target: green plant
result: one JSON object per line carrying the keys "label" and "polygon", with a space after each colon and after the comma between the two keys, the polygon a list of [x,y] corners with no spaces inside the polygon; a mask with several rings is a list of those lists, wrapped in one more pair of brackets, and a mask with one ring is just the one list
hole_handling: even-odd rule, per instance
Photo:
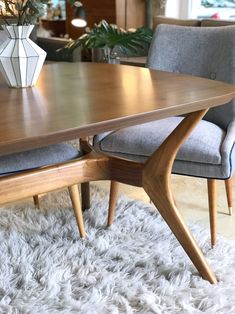
{"label": "green plant", "polygon": [[35,24],[38,18],[44,15],[46,11],[46,5],[48,4],[49,0],[3,0],[2,2],[1,0],[0,10],[1,18],[6,22],[4,23],[9,24],[7,17],[13,18],[18,26],[23,25]]}
{"label": "green plant", "polygon": [[126,55],[130,53],[136,54],[144,50],[150,43],[152,39],[153,34],[153,30],[143,27],[139,28],[133,31],[126,31],[114,25],[108,23],[103,19],[99,24],[94,26],[90,31],[75,40],[72,40],[63,48],[59,50],[64,53],[68,53],[72,52],[75,48],[79,47],[88,48],[100,48],[104,49],[105,53],[105,58],[108,59],[113,56],[114,48],[116,53],[120,53]]}

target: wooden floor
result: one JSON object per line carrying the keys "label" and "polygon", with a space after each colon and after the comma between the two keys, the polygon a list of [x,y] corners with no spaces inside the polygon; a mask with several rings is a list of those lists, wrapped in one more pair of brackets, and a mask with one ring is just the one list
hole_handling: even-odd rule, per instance
{"label": "wooden floor", "polygon": [[[209,228],[209,219],[207,197],[207,184],[206,180],[195,178],[179,176],[174,175],[172,181],[174,194],[178,207],[187,221],[194,222],[198,224]],[[235,241],[235,176],[233,182],[233,190],[234,194],[233,198],[234,208],[234,212],[232,216],[227,215],[228,211],[226,200],[226,194],[224,185],[222,181],[218,181],[218,234]],[[121,184],[120,192],[133,199],[139,199],[147,202],[150,200],[143,189],[129,186]],[[108,194],[109,182],[97,182],[98,185],[106,189]]]}

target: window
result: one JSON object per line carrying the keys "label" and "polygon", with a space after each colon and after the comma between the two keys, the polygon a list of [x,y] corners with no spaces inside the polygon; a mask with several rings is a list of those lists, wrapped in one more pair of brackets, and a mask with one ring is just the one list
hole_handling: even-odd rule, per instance
{"label": "window", "polygon": [[235,20],[235,0],[198,0],[200,1],[191,0],[191,7],[192,9],[191,13],[191,17],[200,19],[207,18]]}

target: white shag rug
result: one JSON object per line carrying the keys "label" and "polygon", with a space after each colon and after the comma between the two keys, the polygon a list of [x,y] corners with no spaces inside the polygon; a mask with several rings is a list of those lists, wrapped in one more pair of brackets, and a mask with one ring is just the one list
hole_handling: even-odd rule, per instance
{"label": "white shag rug", "polygon": [[212,285],[202,279],[160,216],[151,205],[132,201],[123,197],[119,199],[116,218],[112,227],[108,229],[105,227],[107,215],[107,193],[93,186],[92,195],[92,209],[84,213],[85,224],[88,236],[84,241],[80,239],[67,192],[59,192],[45,196],[41,202],[42,209],[36,210],[30,201],[0,209],[0,313],[15,314],[21,313],[34,314],[78,313],[91,314],[143,313],[174,314],[194,313],[223,314],[235,313],[235,246],[220,237],[216,249],[211,250],[209,232],[195,225],[191,228],[208,260],[220,279],[219,285]]}

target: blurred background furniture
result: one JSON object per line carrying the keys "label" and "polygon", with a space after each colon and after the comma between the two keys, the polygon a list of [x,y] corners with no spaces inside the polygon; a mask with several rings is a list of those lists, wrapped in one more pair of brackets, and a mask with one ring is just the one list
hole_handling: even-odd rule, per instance
{"label": "blurred background furniture", "polygon": [[158,25],[163,24],[173,25],[184,26],[203,27],[213,27],[226,26],[230,26],[235,25],[235,20],[226,20],[206,19],[200,19],[202,20],[194,19],[182,19],[174,18],[163,16],[154,16],[153,19],[153,29],[155,29]]}
{"label": "blurred background furniture", "polygon": [[67,55],[66,56],[61,54],[57,53],[57,49],[59,49],[63,47],[67,44],[69,43],[69,39],[62,38],[56,37],[37,37],[37,43],[43,50],[47,52],[47,55],[46,60],[53,61],[63,61],[74,62],[78,62],[82,61],[81,47],[76,48],[71,54]]}
{"label": "blurred background furniture", "polygon": [[51,37],[64,37],[66,34],[66,20],[64,19],[55,19],[51,20],[43,18],[42,20],[41,18],[41,24],[43,28],[47,30],[51,33]]}
{"label": "blurred background furniture", "polygon": [[[69,39],[56,37],[41,37],[41,36],[37,38],[37,43],[40,47],[46,51],[48,55],[46,60],[59,61],[67,61],[74,62],[81,61],[89,59],[89,56],[85,55],[85,58],[82,58],[81,51],[78,47],[71,56],[64,57],[63,55],[56,53],[56,50],[66,45],[69,41]],[[202,21],[196,20],[185,20],[165,17],[163,16],[155,16],[153,19],[153,29],[155,29],[158,25],[162,24],[166,24],[184,26],[207,27],[214,27],[235,25],[235,21],[215,20],[211,19],[201,20]],[[133,57],[128,58],[124,57],[121,57],[121,64],[133,65],[138,66],[143,66],[146,64],[147,56],[147,51],[146,53],[146,57],[141,56],[141,57]],[[80,28],[77,32],[82,32]],[[144,17],[143,22],[144,24]]]}

